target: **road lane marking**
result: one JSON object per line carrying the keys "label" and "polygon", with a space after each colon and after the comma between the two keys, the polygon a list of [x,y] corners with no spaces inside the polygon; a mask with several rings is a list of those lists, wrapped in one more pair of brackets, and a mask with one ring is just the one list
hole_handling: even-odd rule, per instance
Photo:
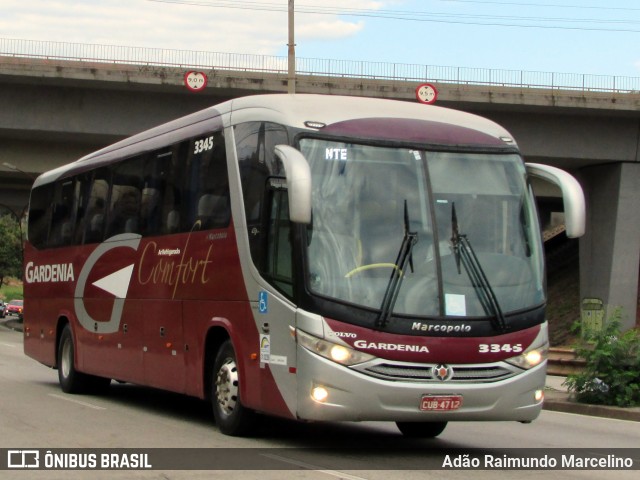
{"label": "road lane marking", "polygon": [[88,407],[97,410],[106,410],[106,408],[104,407],[100,407],[100,406],[85,402],[69,398],[68,397],[56,394],[51,394],[50,392],[49,396],[62,400]]}
{"label": "road lane marking", "polygon": [[14,348],[18,345],[13,344],[1,343],[0,345],[1,345],[5,346]]}
{"label": "road lane marking", "polygon": [[333,476],[341,479],[350,480],[367,480],[362,477],[351,475],[343,472],[332,470],[327,470],[322,467],[295,460],[277,455],[269,454],[261,454],[264,456],[275,460],[280,461],[301,467],[306,469]]}

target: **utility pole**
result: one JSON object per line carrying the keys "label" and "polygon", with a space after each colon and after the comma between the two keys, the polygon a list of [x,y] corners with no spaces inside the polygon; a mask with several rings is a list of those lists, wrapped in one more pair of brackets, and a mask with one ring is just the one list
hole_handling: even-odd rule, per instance
{"label": "utility pole", "polygon": [[296,80],[295,73],[295,53],[294,30],[294,0],[288,0],[288,93],[293,94],[295,93],[295,84]]}

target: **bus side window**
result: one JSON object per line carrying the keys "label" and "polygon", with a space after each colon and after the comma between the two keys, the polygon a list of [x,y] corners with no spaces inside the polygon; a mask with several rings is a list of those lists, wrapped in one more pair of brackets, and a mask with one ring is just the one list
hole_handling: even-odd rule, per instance
{"label": "bus side window", "polygon": [[117,165],[114,171],[109,214],[109,222],[108,237],[123,233],[139,233],[140,229],[140,212],[142,196],[142,188],[143,180],[142,178],[144,159],[143,157],[137,157],[125,161]]}
{"label": "bus side window", "polygon": [[35,248],[42,248],[46,247],[48,238],[53,198],[53,184],[48,184],[36,188],[32,191],[30,199],[28,225],[27,235],[30,242]]}
{"label": "bus side window", "polygon": [[291,223],[289,219],[288,191],[285,189],[271,191],[270,213],[269,217],[266,268],[264,272],[272,280],[273,284],[289,297],[293,297],[293,279],[292,256],[291,233]]}
{"label": "bus side window", "polygon": [[188,155],[189,142],[182,142],[172,146],[171,148],[163,153],[158,153],[157,160],[160,164],[158,168],[158,174],[163,180],[164,189],[162,197],[161,216],[162,221],[161,234],[172,234],[184,231],[183,224],[184,215],[182,212],[182,189],[185,161]]}
{"label": "bus side window", "polygon": [[73,234],[73,223],[75,220],[75,214],[74,210],[75,204],[75,192],[73,179],[66,179],[57,183],[56,182],[51,221],[51,229],[49,239],[48,246],[66,246],[72,244]]}
{"label": "bus side window", "polygon": [[270,213],[269,207],[265,204],[269,194],[267,188],[268,178],[274,176],[284,176],[282,165],[275,155],[274,150],[275,145],[282,144],[289,144],[287,130],[282,126],[277,124],[265,122],[248,122],[234,127],[234,134],[241,178],[244,205],[252,259],[257,269],[261,272],[265,272],[267,259],[267,235]]}
{"label": "bus side window", "polygon": [[161,189],[152,187],[146,186],[142,189],[140,212],[140,232],[146,235],[155,235],[159,230],[160,213]]}
{"label": "bus side window", "polygon": [[229,187],[226,162],[226,153],[223,132],[219,131],[194,138],[190,143],[190,152],[187,161],[187,179],[185,191],[185,197],[187,201],[187,215],[192,229],[207,229],[228,227],[231,216],[229,194]]}
{"label": "bus side window", "polygon": [[73,241],[74,246],[82,243],[87,220],[87,209],[89,198],[91,179],[90,174],[86,173],[77,176],[76,179],[75,190],[74,197],[75,195],[76,212],[75,229]]}
{"label": "bus side window", "polygon": [[[158,235],[178,231],[167,228],[167,219],[170,211],[175,210],[175,183],[179,183],[179,169],[175,168],[175,164],[179,145],[165,147],[152,153],[144,163],[144,180],[140,210],[140,233],[145,236]],[[173,220],[179,220],[179,216]]]}
{"label": "bus side window", "polygon": [[108,202],[110,173],[107,169],[103,169],[95,173],[90,191],[87,205],[84,243],[90,243],[101,242],[104,238],[104,228],[106,221],[106,206]]}

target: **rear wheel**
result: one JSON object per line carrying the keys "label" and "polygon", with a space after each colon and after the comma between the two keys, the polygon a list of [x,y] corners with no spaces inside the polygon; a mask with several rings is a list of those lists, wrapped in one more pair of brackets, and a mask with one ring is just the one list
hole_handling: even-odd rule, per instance
{"label": "rear wheel", "polygon": [[71,327],[67,324],[63,330],[59,340],[57,360],[59,382],[64,393],[76,393],[97,392],[106,390],[110,383],[110,379],[91,375],[85,374],[76,370],[75,365],[75,349]]}
{"label": "rear wheel", "polygon": [[395,422],[398,428],[404,436],[412,438],[434,438],[441,434],[446,427],[448,422]]}
{"label": "rear wheel", "polygon": [[240,395],[240,388],[241,380],[237,364],[235,352],[231,341],[228,340],[222,344],[214,363],[212,383],[212,401],[214,417],[220,431],[226,435],[239,436],[247,435],[254,425],[256,414],[242,405]]}

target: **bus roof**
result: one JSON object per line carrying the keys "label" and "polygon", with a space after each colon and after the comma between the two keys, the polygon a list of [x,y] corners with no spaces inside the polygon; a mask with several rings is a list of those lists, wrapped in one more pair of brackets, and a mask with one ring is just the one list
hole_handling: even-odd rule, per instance
{"label": "bus roof", "polygon": [[[438,106],[378,98],[304,94],[271,94],[237,98],[174,120],[134,135],[87,155],[76,161],[44,173],[35,180],[34,187],[51,182],[68,175],[81,172],[109,162],[113,159],[127,157],[155,149],[212,130],[212,122],[225,127],[251,121],[268,121],[311,131],[318,131],[320,125],[324,126],[321,131],[335,133],[337,124],[345,134],[367,138],[374,130],[379,133],[373,138],[383,138],[379,132],[384,132],[385,138],[400,140],[393,135],[411,136],[411,124],[423,143],[431,143],[424,138],[425,132],[432,132],[432,143],[463,143],[488,146],[515,146],[510,134],[498,124],[479,116]],[[451,130],[458,130],[457,141],[451,139]]]}

